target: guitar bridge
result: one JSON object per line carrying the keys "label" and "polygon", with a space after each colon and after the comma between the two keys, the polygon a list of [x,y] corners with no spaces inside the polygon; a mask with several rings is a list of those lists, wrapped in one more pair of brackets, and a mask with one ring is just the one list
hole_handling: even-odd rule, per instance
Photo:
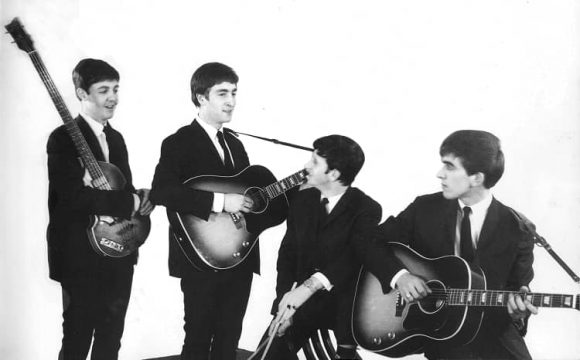
{"label": "guitar bridge", "polygon": [[241,220],[240,216],[235,213],[230,213],[230,215],[234,224],[238,224]]}
{"label": "guitar bridge", "polygon": [[403,313],[405,306],[404,300],[400,292],[397,292],[397,297],[395,309],[395,317],[401,317]]}

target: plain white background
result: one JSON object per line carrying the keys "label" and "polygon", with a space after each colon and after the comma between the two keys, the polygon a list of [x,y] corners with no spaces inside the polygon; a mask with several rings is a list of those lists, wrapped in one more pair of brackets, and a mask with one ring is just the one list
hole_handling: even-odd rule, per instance
{"label": "plain white background", "polygon": [[[219,61],[230,65],[240,74],[238,105],[231,128],[308,146],[318,137],[333,133],[348,135],[360,142],[368,159],[355,184],[382,204],[385,217],[399,212],[418,195],[438,191],[439,144],[451,131],[466,128],[490,130],[502,139],[507,161],[505,175],[494,191],[497,198],[526,214],[572,269],[580,272],[580,107],[579,44],[580,4],[574,1],[351,1],[347,2],[283,0],[243,1],[83,1],[1,0],[0,15],[2,26],[19,15],[74,116],[79,109],[70,78],[71,69],[84,57],[103,58],[121,71],[121,102],[111,123],[125,135],[136,187],[150,187],[162,139],[192,120],[196,110],[190,100],[189,79],[195,68],[208,61]],[[0,35],[0,76],[1,242],[0,359],[56,359],[61,339],[61,294],[59,284],[48,279],[45,236],[47,220],[47,180],[45,145],[48,135],[61,121],[27,55],[11,43],[10,35]],[[140,359],[178,354],[182,343],[182,300],[178,280],[168,277],[165,209],[159,208],[153,213],[153,231],[140,252],[120,359]],[[530,321],[527,342],[534,359],[580,359],[580,315],[576,310],[544,309]],[[261,239],[262,275],[255,277],[240,346],[253,350],[269,320],[269,307],[274,296],[276,252],[285,229],[283,225],[265,232]],[[266,165],[279,179],[300,169],[310,156],[306,152],[244,138],[252,163]],[[534,291],[578,294],[578,287],[542,248],[536,248]],[[381,358],[364,352],[364,358]]]}

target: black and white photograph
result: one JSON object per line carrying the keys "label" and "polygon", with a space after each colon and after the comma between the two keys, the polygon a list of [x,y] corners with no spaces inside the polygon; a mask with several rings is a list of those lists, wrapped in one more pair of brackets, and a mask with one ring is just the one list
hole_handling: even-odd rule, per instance
{"label": "black and white photograph", "polygon": [[569,0],[444,0],[438,1],[174,0],[0,0],[0,186],[2,190],[0,216],[0,359],[184,360],[481,359],[580,360],[580,29],[580,2]]}

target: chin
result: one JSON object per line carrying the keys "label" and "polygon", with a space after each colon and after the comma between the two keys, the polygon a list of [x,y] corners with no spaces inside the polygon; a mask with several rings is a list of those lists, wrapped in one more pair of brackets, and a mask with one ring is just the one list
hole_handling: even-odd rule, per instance
{"label": "chin", "polygon": [[456,199],[459,197],[454,194],[449,193],[445,191],[441,192],[443,193],[444,198],[450,200]]}

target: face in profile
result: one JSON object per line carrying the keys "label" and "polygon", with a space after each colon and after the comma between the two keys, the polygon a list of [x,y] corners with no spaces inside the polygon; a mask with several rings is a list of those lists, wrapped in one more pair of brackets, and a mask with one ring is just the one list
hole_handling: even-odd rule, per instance
{"label": "face in profile", "polygon": [[211,87],[208,92],[207,97],[203,96],[199,98],[201,110],[204,120],[212,124],[220,126],[231,121],[236,104],[237,85],[229,82],[222,82]]}
{"label": "face in profile", "polygon": [[84,111],[92,118],[97,121],[103,122],[112,118],[119,100],[118,96],[119,84],[118,80],[105,80],[92,84],[89,88],[87,92],[82,89],[77,90],[83,104]]}
{"label": "face in profile", "polygon": [[316,149],[312,154],[311,158],[305,165],[305,169],[308,173],[307,178],[307,185],[314,187],[326,184],[331,181],[330,177],[330,173],[328,170],[328,165],[326,159],[318,154]]}
{"label": "face in profile", "polygon": [[443,164],[442,168],[438,171],[437,176],[441,181],[441,184],[443,195],[446,199],[453,199],[462,198],[469,195],[473,188],[473,179],[476,175],[470,175],[469,176],[460,159],[452,154],[449,154],[442,156],[441,160]]}

